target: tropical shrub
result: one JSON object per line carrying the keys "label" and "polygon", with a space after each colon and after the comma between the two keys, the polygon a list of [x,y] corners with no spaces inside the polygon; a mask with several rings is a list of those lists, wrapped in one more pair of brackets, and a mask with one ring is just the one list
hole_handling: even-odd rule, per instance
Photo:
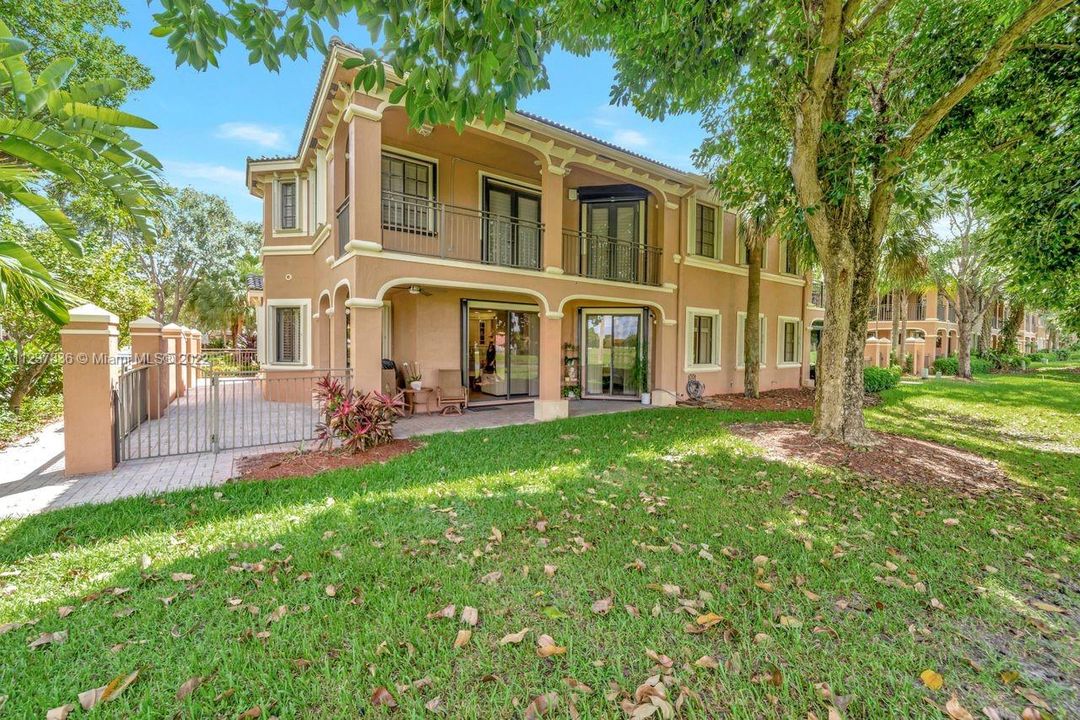
{"label": "tropical shrub", "polygon": [[[935,372],[939,372],[943,375],[956,375],[958,371],[958,360],[956,356],[938,357],[933,364],[933,368]],[[993,370],[993,366],[991,362],[983,358],[976,355],[971,355],[971,368],[972,374],[988,374]]]}
{"label": "tropical shrub", "polygon": [[877,393],[894,387],[898,384],[901,377],[901,367],[894,365],[887,368],[877,367],[872,366],[864,368],[864,391],[870,393]]}
{"label": "tropical shrub", "polygon": [[342,381],[328,374],[316,383],[316,398],[319,403],[323,419],[316,427],[316,435],[322,448],[332,447],[336,440],[344,450],[355,453],[393,441],[393,426],[403,414],[404,403],[400,395],[392,397],[377,391],[365,393],[347,388]]}

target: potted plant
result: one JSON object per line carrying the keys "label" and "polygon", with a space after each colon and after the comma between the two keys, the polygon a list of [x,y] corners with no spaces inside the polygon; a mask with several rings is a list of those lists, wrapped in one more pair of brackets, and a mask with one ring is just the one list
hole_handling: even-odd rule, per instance
{"label": "potted plant", "polygon": [[402,372],[405,382],[412,390],[417,391],[422,390],[422,371],[420,363],[417,361],[411,364],[407,362],[402,363]]}
{"label": "potted plant", "polygon": [[562,392],[563,397],[572,400],[577,400],[580,396],[580,385],[576,384],[563,385]]}
{"label": "potted plant", "polygon": [[642,347],[635,358],[631,371],[631,379],[637,386],[641,394],[641,404],[646,405],[651,404],[651,395],[649,391],[649,363],[647,349]]}

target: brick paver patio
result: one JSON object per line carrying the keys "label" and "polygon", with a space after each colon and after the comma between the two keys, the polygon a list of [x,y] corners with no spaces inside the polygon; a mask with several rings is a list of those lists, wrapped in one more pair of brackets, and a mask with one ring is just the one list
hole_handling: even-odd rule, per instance
{"label": "brick paver patio", "polygon": [[[125,461],[110,472],[72,477],[64,477],[63,428],[61,421],[50,425],[35,436],[0,451],[0,517],[18,517],[79,504],[102,503],[130,496],[149,496],[176,490],[222,484],[238,474],[236,464],[240,458],[270,452],[288,451],[299,447],[299,443],[270,444],[226,450],[217,453],[203,452]],[[461,431],[534,422],[532,403],[519,403],[471,410],[462,415],[420,415],[400,420],[395,434],[400,438],[446,431]],[[636,410],[642,408],[637,403],[617,401],[581,400],[570,403],[571,416]]]}

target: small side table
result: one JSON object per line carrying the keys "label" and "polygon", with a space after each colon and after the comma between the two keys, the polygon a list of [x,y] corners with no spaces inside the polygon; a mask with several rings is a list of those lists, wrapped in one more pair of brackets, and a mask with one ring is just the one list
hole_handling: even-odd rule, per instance
{"label": "small side table", "polygon": [[423,387],[419,390],[408,388],[404,390],[406,402],[406,415],[411,417],[416,414],[418,408],[422,406],[424,413],[430,415],[432,412],[430,403],[434,390],[433,388]]}

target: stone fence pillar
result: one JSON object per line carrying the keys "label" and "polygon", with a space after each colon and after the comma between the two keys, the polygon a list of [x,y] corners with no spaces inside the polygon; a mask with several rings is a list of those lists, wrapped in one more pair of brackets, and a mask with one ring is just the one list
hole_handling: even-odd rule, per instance
{"label": "stone fence pillar", "polygon": [[64,356],[63,381],[65,459],[65,476],[111,470],[116,464],[114,449],[114,414],[112,392],[120,371],[118,361],[118,318],[109,312],[90,303],[69,310],[69,322],[61,331],[61,345]]}
{"label": "stone fence pillar", "polygon": [[162,325],[151,317],[143,317],[129,323],[133,362],[147,364],[147,407],[149,420],[160,418],[164,413],[169,401],[168,365],[163,363],[166,346],[162,333]]}
{"label": "stone fence pillar", "polygon": [[171,323],[162,327],[162,333],[166,346],[166,352],[169,357],[169,361],[163,368],[168,378],[168,396],[170,402],[183,395],[184,381],[182,376],[183,368],[180,358],[184,351],[183,332],[181,326]]}

